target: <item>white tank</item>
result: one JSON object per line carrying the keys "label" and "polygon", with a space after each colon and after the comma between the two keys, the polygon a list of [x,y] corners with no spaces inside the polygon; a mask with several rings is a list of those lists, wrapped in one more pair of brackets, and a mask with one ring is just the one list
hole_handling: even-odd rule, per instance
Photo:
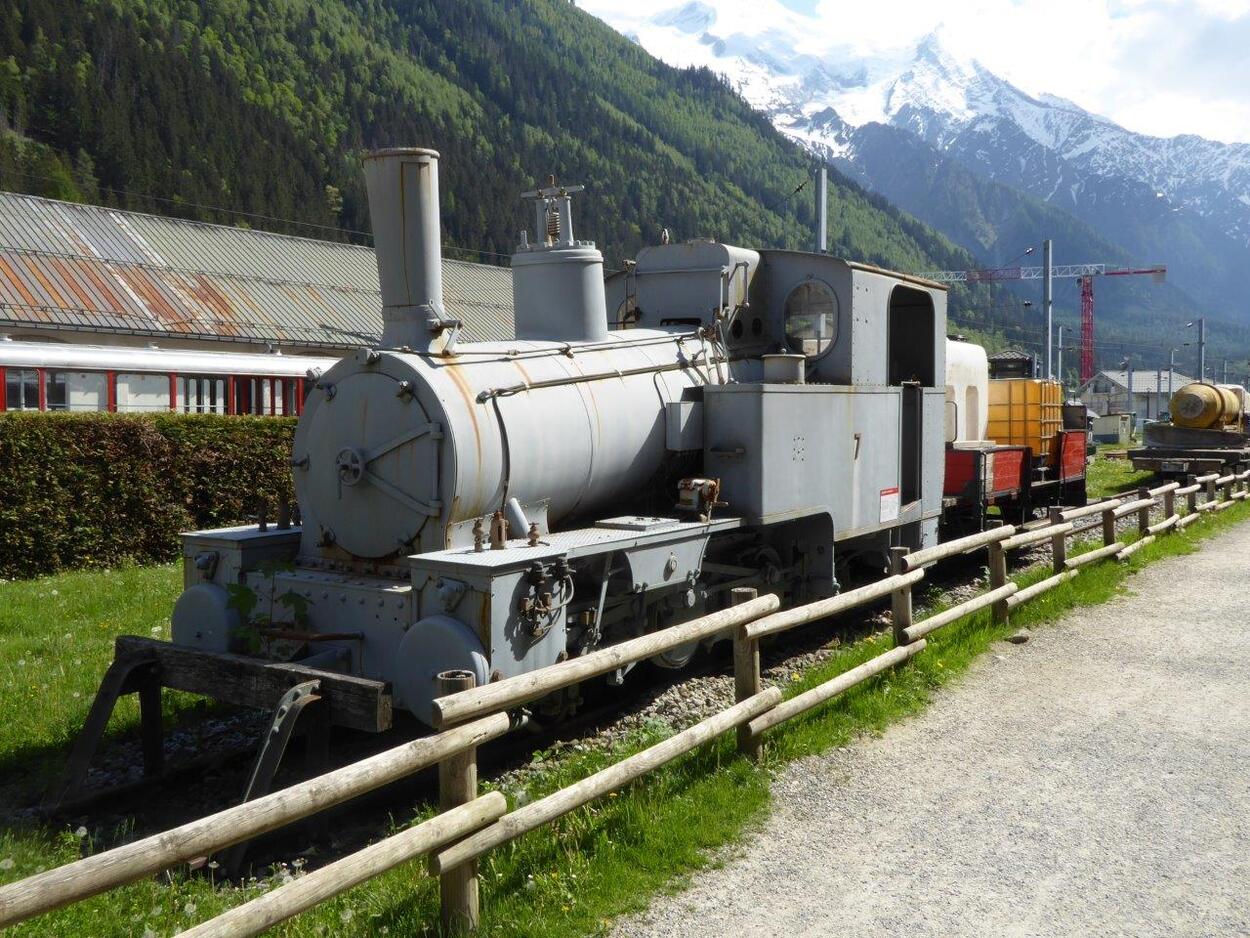
{"label": "white tank", "polygon": [[294,440],[294,474],[309,551],[316,543],[337,545],[358,558],[380,558],[473,543],[472,524],[516,499],[542,531],[575,513],[606,508],[643,490],[666,461],[665,403],[681,399],[683,390],[729,377],[728,365],[707,366],[713,348],[694,335],[642,329],[611,334],[605,343],[572,346],[564,341],[461,344],[452,355],[363,350],[331,367],[308,399]]}
{"label": "white tank", "polygon": [[515,328],[517,338],[571,342],[602,342],[608,338],[602,255],[591,241],[578,241],[574,238],[570,194],[583,190],[582,186],[558,186],[552,176],[548,186],[525,193],[522,197],[534,200],[536,239],[532,244],[525,234],[512,258]]}
{"label": "white tank", "polygon": [[985,440],[988,423],[988,360],[984,348],[973,343],[948,339],[946,345],[946,442],[951,443],[977,442]]}

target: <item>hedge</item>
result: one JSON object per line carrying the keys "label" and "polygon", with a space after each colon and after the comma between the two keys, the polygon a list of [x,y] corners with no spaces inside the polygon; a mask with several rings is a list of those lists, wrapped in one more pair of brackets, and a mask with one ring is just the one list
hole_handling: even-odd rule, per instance
{"label": "hedge", "polygon": [[110,566],[123,562],[151,563],[173,560],[179,555],[179,531],[241,523],[255,516],[261,497],[273,508],[283,496],[293,500],[289,462],[296,421],[292,418],[165,414],[143,415],[48,413],[2,413],[0,425],[0,577],[33,577],[69,568]]}

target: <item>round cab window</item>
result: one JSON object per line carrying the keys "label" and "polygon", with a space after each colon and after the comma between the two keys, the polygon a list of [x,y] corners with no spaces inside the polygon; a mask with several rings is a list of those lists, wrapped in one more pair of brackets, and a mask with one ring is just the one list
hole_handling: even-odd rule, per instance
{"label": "round cab window", "polygon": [[838,297],[827,284],[818,280],[808,280],[795,287],[786,299],[784,310],[786,340],[791,349],[810,358],[817,358],[824,354],[836,343],[838,326]]}

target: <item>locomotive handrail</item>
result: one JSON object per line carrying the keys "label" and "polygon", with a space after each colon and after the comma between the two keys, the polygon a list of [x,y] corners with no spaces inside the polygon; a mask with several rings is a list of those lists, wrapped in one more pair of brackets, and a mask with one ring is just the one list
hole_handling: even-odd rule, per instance
{"label": "locomotive handrail", "polygon": [[777,610],[781,600],[774,594],[767,594],[740,605],[727,608],[684,623],[628,640],[543,668],[453,694],[435,698],[433,702],[433,725],[439,729],[483,714],[515,708],[547,694],[691,642],[708,638]]}
{"label": "locomotive handrail", "polygon": [[435,735],[417,739],[325,774],[149,837],[70,863],[0,887],[0,928],[159,872],[177,864],[238,844],[413,774],[453,755],[504,735],[514,726],[507,714],[497,713]]}

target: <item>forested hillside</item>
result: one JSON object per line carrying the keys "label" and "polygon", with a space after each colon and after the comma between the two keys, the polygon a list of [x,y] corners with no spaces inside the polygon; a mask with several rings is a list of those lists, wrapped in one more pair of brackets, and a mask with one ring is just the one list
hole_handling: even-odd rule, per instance
{"label": "forested hillside", "polygon": [[[581,233],[600,242],[611,265],[668,228],[675,239],[700,236],[768,246],[807,246],[814,217],[809,190],[794,194],[809,172],[805,157],[711,73],[669,68],[565,0],[343,0],[10,0],[0,32],[0,188],[321,237],[357,237],[369,227],[358,154],[381,145],[427,145],[442,151],[444,227],[450,244],[486,259],[510,252],[526,216],[517,195],[548,173],[589,187],[579,207]],[[831,186],[830,249],[847,256],[908,270],[969,266],[974,259],[928,228],[836,173]],[[989,317],[984,298],[968,306],[967,318]]]}

